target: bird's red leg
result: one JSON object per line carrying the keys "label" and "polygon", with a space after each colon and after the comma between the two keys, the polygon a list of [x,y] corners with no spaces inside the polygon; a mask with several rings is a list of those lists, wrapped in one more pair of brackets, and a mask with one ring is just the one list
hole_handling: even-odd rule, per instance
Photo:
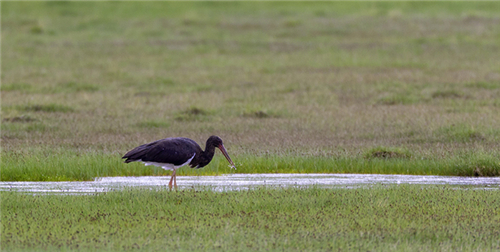
{"label": "bird's red leg", "polygon": [[171,179],[169,183],[169,186],[168,184],[170,191],[172,188],[172,183],[175,177],[175,169],[172,174]]}
{"label": "bird's red leg", "polygon": [[[177,189],[176,178],[176,176],[174,176],[174,185],[175,189]],[[175,173],[175,172],[174,171],[174,173]]]}

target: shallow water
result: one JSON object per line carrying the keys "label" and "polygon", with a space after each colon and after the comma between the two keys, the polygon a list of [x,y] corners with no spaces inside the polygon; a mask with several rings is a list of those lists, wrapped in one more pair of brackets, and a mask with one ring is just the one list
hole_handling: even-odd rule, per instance
{"label": "shallow water", "polygon": [[[443,176],[397,175],[365,174],[231,174],[233,175],[209,176],[177,176],[178,189],[208,189],[219,191],[241,190],[263,186],[278,187],[297,186],[302,188],[314,186],[325,188],[356,188],[378,184],[410,184],[433,185],[450,185],[458,188],[489,189],[500,190],[500,177],[465,177]],[[171,176],[144,176],[142,177],[108,177],[98,178],[94,181],[76,182],[0,182],[0,191],[16,191],[37,193],[89,194],[89,193],[119,190],[130,187],[148,188],[156,190],[166,188]]]}

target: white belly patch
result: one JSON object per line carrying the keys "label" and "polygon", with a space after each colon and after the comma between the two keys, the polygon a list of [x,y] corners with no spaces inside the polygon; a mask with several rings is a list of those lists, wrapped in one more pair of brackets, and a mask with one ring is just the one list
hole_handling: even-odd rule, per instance
{"label": "white belly patch", "polygon": [[147,161],[137,160],[141,162],[142,162],[147,166],[152,165],[163,168],[163,169],[168,170],[174,171],[175,170],[190,163],[195,156],[196,154],[195,152],[191,158],[184,163],[180,165],[176,166],[174,164],[166,163],[161,163],[157,162]]}

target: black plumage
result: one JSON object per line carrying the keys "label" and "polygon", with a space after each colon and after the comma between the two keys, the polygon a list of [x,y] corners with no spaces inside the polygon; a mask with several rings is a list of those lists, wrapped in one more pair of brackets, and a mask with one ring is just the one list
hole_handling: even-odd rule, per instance
{"label": "black plumage", "polygon": [[207,140],[204,152],[196,142],[188,138],[167,138],[155,141],[147,144],[141,145],[126,153],[122,158],[125,159],[125,163],[135,162],[138,161],[143,162],[147,165],[154,165],[173,171],[172,177],[169,184],[170,189],[172,186],[172,181],[174,181],[175,186],[177,188],[175,174],[177,169],[185,165],[188,165],[192,168],[201,168],[207,165],[213,158],[216,147],[220,149],[230,164],[234,167],[234,164],[227,153],[221,139],[217,136],[212,136]]}

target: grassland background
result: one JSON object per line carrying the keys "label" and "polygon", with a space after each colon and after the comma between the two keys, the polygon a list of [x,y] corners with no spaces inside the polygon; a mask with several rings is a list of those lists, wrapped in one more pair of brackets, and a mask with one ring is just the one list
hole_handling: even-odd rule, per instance
{"label": "grassland background", "polygon": [[[171,136],[191,137],[202,144],[211,134],[220,135],[241,172],[360,172],[463,175],[500,175],[500,4],[495,2],[148,2],[1,2],[1,110],[2,180],[58,180],[91,179],[96,176],[166,174],[157,168],[120,164],[120,155],[137,145]],[[230,172],[220,155],[210,167],[197,171],[182,168],[179,174],[207,174]],[[365,157],[378,148],[405,154],[394,160],[370,160]]]}

